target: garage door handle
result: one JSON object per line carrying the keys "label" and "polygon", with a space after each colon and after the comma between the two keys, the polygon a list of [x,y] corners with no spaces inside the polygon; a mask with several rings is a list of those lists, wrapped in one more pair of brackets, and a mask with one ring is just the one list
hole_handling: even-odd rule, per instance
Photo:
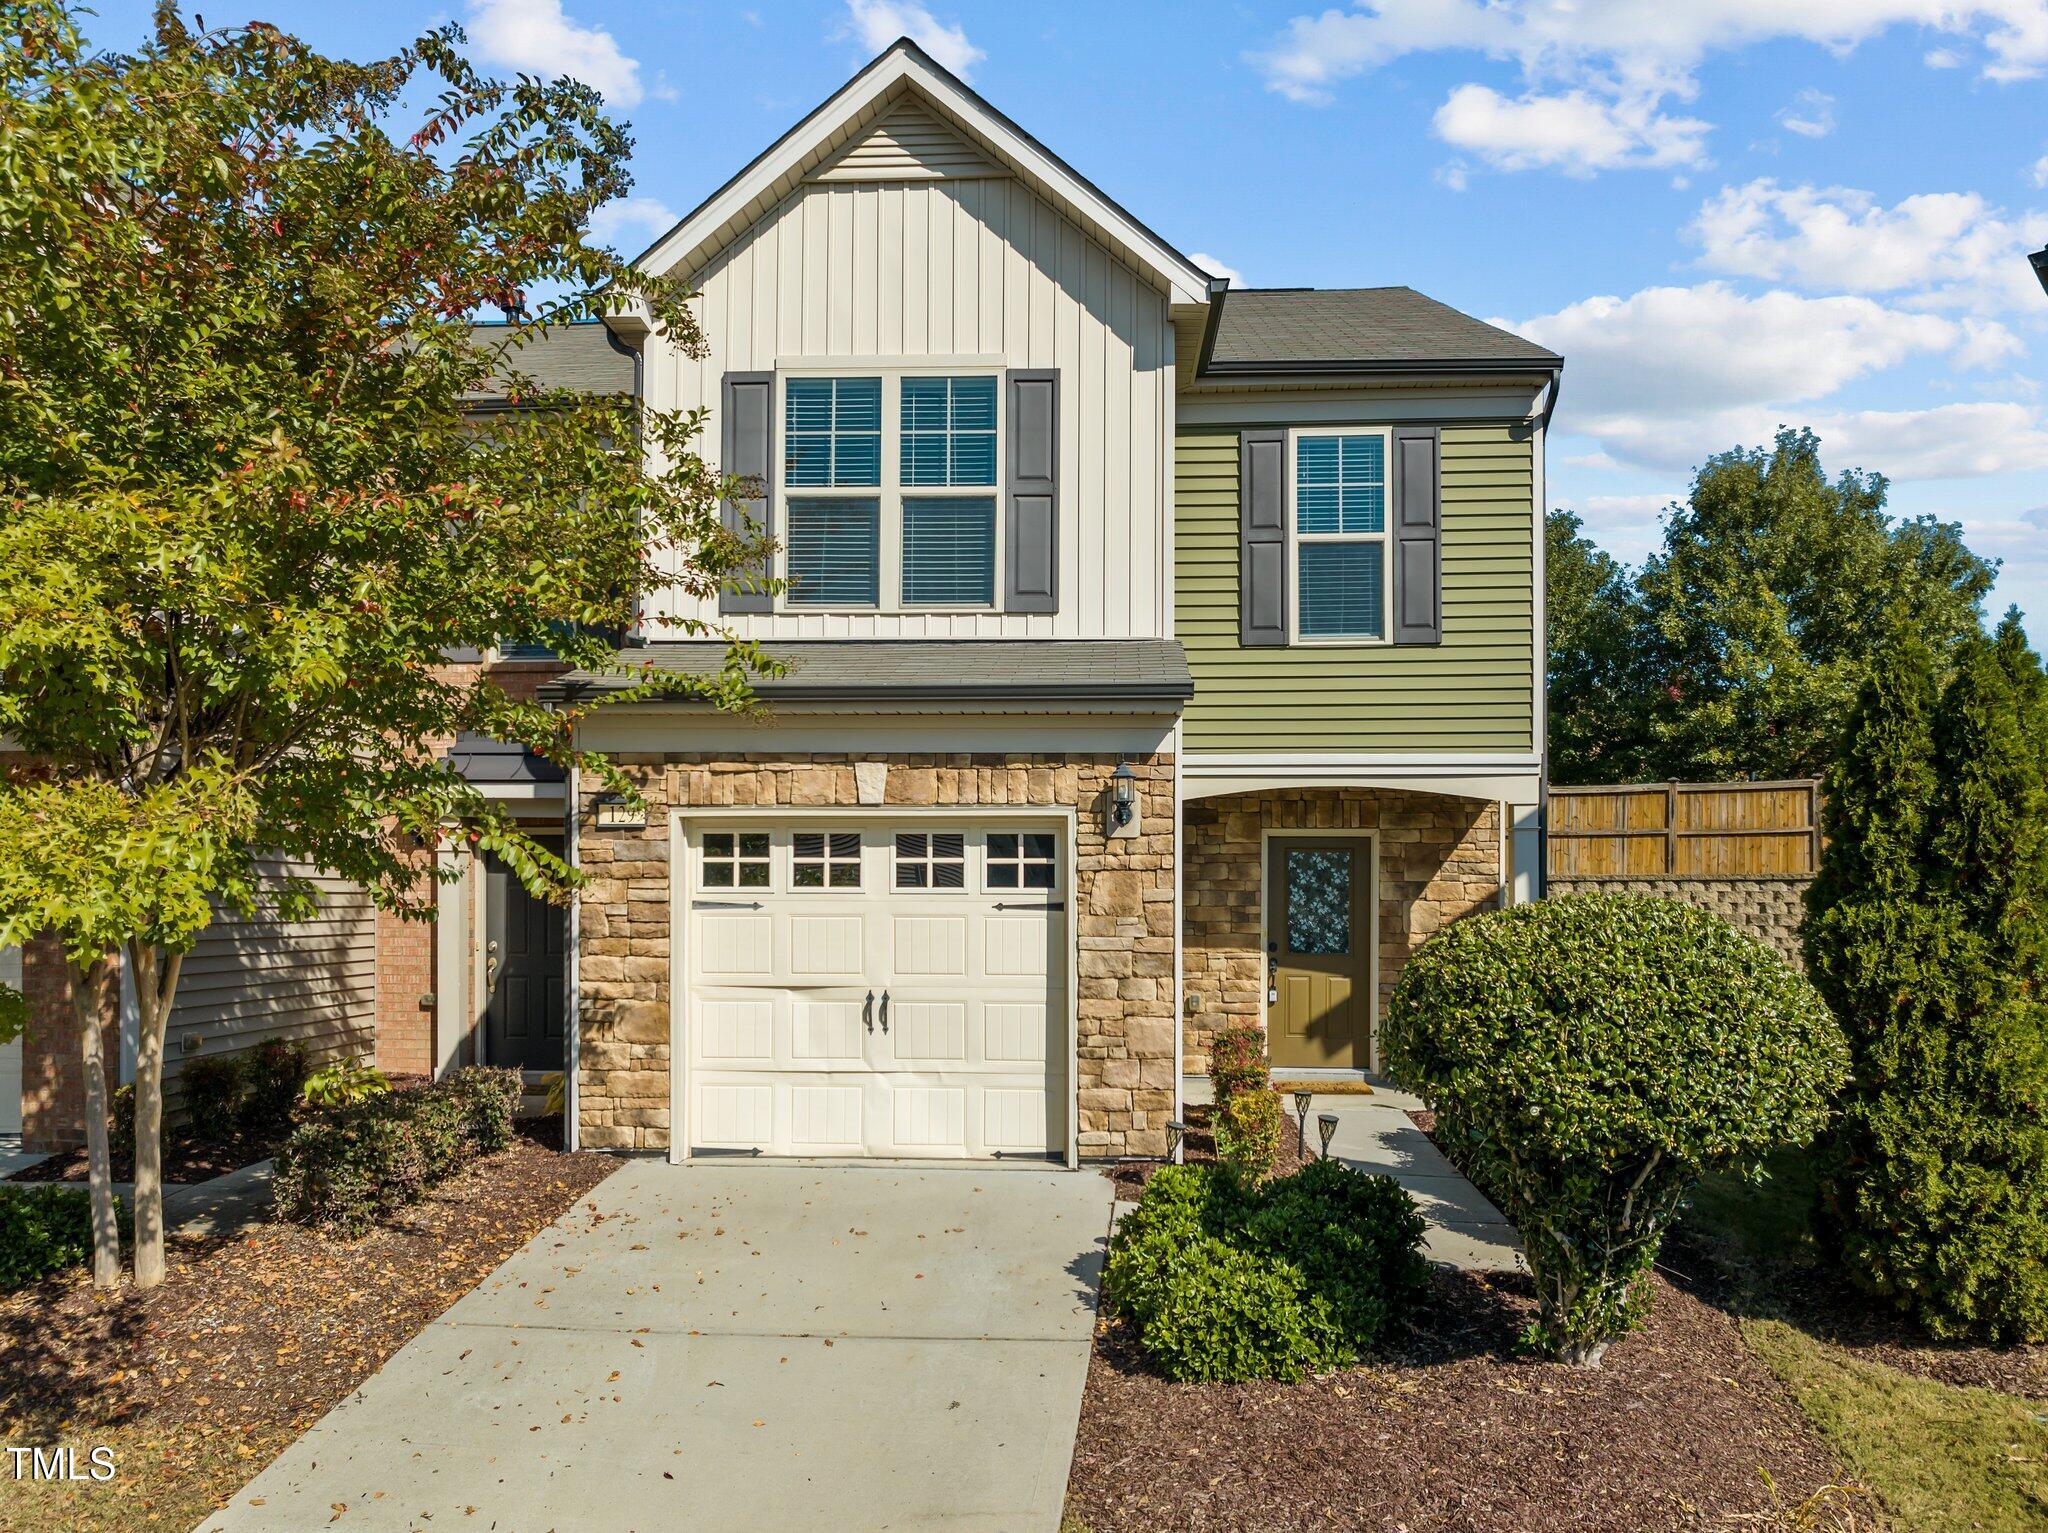
{"label": "garage door handle", "polygon": [[888,1035],[889,1027],[889,992],[885,989],[882,995],[881,1004],[881,1030],[884,1035]]}
{"label": "garage door handle", "polygon": [[867,1030],[871,1034],[874,1030],[874,1022],[873,1013],[875,997],[874,993],[871,989],[866,996],[863,1007],[863,1020]]}

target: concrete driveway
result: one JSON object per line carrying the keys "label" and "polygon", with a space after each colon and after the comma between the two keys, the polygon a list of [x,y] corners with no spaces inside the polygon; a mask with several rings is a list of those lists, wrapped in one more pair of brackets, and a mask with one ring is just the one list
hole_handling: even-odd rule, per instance
{"label": "concrete driveway", "polygon": [[923,1168],[630,1162],[431,1326],[205,1524],[205,1530],[379,1529],[660,1530],[1057,1529],[1084,1383],[1112,1186],[1099,1174],[1016,1167]]}

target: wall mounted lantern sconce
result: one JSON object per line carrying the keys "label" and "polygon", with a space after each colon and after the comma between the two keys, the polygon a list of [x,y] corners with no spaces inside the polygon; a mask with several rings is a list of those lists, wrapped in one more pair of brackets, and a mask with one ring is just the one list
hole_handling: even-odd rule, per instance
{"label": "wall mounted lantern sconce", "polygon": [[1107,797],[1107,823],[1105,834],[1110,837],[1127,837],[1138,835],[1137,779],[1127,759],[1119,764],[1110,780]]}
{"label": "wall mounted lantern sconce", "polygon": [[1323,1113],[1318,1116],[1318,1129],[1323,1159],[1329,1158],[1331,1142],[1338,1126],[1338,1116],[1333,1113]]}
{"label": "wall mounted lantern sconce", "polygon": [[1305,1146],[1308,1115],[1313,1098],[1312,1092],[1305,1090],[1297,1090],[1292,1093],[1297,1115],[1297,1161],[1305,1161]]}

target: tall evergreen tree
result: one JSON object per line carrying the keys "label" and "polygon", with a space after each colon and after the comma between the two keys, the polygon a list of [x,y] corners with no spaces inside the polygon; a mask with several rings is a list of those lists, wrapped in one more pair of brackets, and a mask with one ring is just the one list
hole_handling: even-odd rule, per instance
{"label": "tall evergreen tree", "polygon": [[1828,777],[1827,854],[1810,898],[1805,938],[1810,971],[1850,1036],[1854,1076],[1826,1156],[1824,1194],[1847,1274],[1942,1336],[2048,1338],[2048,975],[2048,792],[2041,739],[2048,726],[2048,681],[2010,619],[1996,639],[1966,643],[1937,701],[1933,657],[1922,643],[1905,640],[1863,687],[1843,749]]}

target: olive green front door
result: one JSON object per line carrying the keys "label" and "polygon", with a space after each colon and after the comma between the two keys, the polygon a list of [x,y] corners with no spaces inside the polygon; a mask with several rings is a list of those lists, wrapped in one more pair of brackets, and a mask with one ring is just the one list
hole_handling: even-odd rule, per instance
{"label": "olive green front door", "polygon": [[1274,837],[1268,844],[1266,882],[1267,1023],[1271,1063],[1275,1069],[1365,1069],[1369,1067],[1372,954],[1372,846],[1369,839],[1353,837]]}

